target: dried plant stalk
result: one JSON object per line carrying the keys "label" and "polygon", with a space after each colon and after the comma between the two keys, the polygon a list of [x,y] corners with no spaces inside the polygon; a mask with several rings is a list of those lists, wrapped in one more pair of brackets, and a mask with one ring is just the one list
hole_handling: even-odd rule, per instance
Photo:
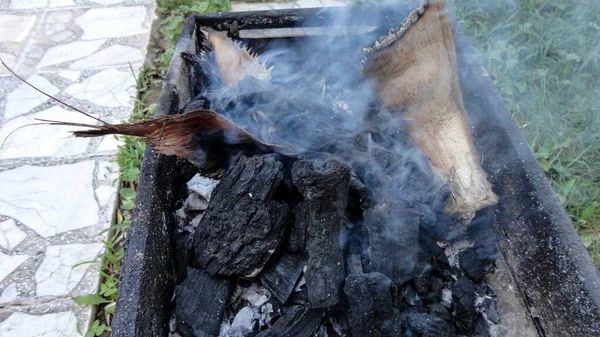
{"label": "dried plant stalk", "polygon": [[202,31],[207,35],[208,41],[212,47],[214,52],[217,65],[222,82],[224,86],[235,88],[238,84],[245,76],[249,75],[261,80],[268,80],[271,78],[270,69],[267,69],[265,62],[259,64],[258,56],[238,41],[234,41],[230,39],[225,31],[217,31],[210,28],[202,28]]}
{"label": "dried plant stalk", "polygon": [[478,210],[497,203],[498,199],[487,180],[487,175],[480,166],[478,153],[474,147],[467,114],[463,104],[457,72],[457,60],[453,32],[446,8],[446,0],[432,0],[425,12],[397,41],[373,54],[367,59],[365,70],[366,75],[375,80],[377,93],[388,108],[404,110],[404,117],[412,120],[408,128],[411,139],[430,159],[436,173],[450,185],[451,195],[446,207],[447,212],[467,220],[472,219]]}

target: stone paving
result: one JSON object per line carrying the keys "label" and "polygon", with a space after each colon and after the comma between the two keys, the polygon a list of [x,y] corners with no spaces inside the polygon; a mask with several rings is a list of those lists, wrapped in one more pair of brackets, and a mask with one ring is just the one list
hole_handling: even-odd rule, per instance
{"label": "stone paving", "polygon": [[[90,321],[91,308],[76,305],[72,299],[77,296],[95,292],[99,282],[98,264],[85,264],[72,268],[79,262],[98,259],[102,249],[100,232],[109,226],[114,216],[117,188],[115,183],[118,167],[112,162],[118,143],[113,136],[96,139],[76,139],[69,136],[70,127],[32,126],[15,131],[0,150],[0,337],[20,336],[53,337],[79,336],[78,329],[85,331]],[[126,119],[131,112],[135,81],[128,64],[136,71],[143,62],[155,5],[153,0],[0,0],[0,57],[14,70],[39,89],[110,123]],[[0,66],[0,141],[21,126],[35,122],[35,118],[94,123],[91,119],[66,108],[28,87]],[[344,2],[333,0],[301,0],[291,3],[233,3],[232,11],[262,10],[306,7],[343,6]]]}
{"label": "stone paving", "polygon": [[[79,336],[76,330],[86,331],[92,309],[76,305],[72,299],[77,296],[96,292],[99,279],[98,264],[85,264],[72,268],[80,262],[98,259],[102,250],[102,237],[97,234],[109,226],[114,216],[117,187],[115,183],[117,167],[111,162],[119,144],[113,136],[96,139],[77,139],[69,136],[70,127],[32,126],[15,131],[0,150],[0,336]],[[112,122],[127,119],[132,109],[132,97],[135,93],[135,80],[129,65],[136,71],[143,62],[155,6],[152,0],[0,0],[0,57],[14,70],[40,89],[101,119]],[[33,123],[38,118],[90,123],[94,121],[55,102],[25,85],[0,66],[0,142],[20,126]]]}

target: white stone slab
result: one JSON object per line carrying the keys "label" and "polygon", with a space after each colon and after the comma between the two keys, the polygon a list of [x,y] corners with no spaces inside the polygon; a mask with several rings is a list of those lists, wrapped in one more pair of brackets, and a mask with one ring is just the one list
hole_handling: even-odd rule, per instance
{"label": "white stone slab", "polygon": [[[38,92],[23,82],[20,86],[8,95],[7,94],[4,118],[9,119],[27,113],[32,109],[49,100],[50,98]],[[50,95],[55,95],[61,91],[44,78],[38,75],[33,75],[26,80],[34,86]]]}
{"label": "white stone slab", "polygon": [[36,15],[0,15],[0,42],[22,42],[27,36],[34,25],[37,19]]}
{"label": "white stone slab", "polygon": [[[0,58],[2,58],[7,65],[11,68],[14,69],[16,64],[16,56],[12,54],[8,53],[0,52]],[[0,67],[0,73],[8,73],[8,72],[5,67]]]}
{"label": "white stone slab", "polygon": [[20,230],[16,225],[14,219],[9,219],[0,223],[0,246],[8,250],[11,250],[19,244],[26,237],[26,233]]}
{"label": "white stone slab", "polygon": [[42,236],[49,237],[63,232],[82,228],[97,224],[99,207],[94,197],[93,180],[94,161],[87,161],[74,164],[44,167],[31,166],[27,165],[11,170],[0,172],[0,214],[4,214],[16,219]]}
{"label": "white stone slab", "polygon": [[81,72],[79,71],[66,70],[61,72],[58,75],[71,81],[73,81],[73,82],[78,80],[81,74]]}
{"label": "white stone slab", "polygon": [[[86,151],[90,140],[87,138],[76,138],[71,135],[71,131],[83,128],[78,127],[72,127],[41,125],[34,125],[16,131],[7,139],[3,147],[0,151],[0,159],[28,157],[42,157],[46,156],[57,157],[62,157],[80,154]],[[54,106],[35,114],[13,119],[3,125],[0,131],[0,139],[4,140],[11,132],[24,125],[35,123],[40,123],[34,119],[44,119],[75,122],[80,123],[96,124],[96,121],[77,112],[70,110],[66,110],[59,106]]]}
{"label": "white stone slab", "polygon": [[126,0],[90,0],[91,2],[104,5],[108,5],[120,3],[124,2]]}
{"label": "white stone slab", "polygon": [[70,31],[66,30],[55,34],[50,37],[51,40],[55,42],[60,42],[65,40],[71,37],[72,36],[74,36],[74,33]]}
{"label": "white stone slab", "polygon": [[96,150],[98,152],[112,152],[116,153],[118,150],[118,146],[123,144],[124,143],[112,135],[108,135],[110,136],[104,136],[101,142],[98,146]]}
{"label": "white stone slab", "polygon": [[115,7],[91,9],[73,21],[85,31],[80,39],[87,40],[114,37],[122,37],[140,34],[147,32],[148,28],[143,26],[146,20],[146,8],[142,6],[134,6],[130,7]]}
{"label": "white stone slab", "polygon": [[9,303],[17,299],[18,295],[18,292],[15,283],[11,283],[5,288],[0,296],[0,305],[4,305]]}
{"label": "white stone slab", "polygon": [[73,13],[68,11],[50,11],[46,16],[43,21],[43,33],[47,36],[52,36],[60,32],[64,32],[65,31],[73,26],[71,22],[73,18]]}
{"label": "white stone slab", "polygon": [[42,57],[37,67],[46,67],[70,61],[77,60],[92,54],[107,40],[103,39],[98,40],[88,41],[76,41],[52,47],[47,50]]}
{"label": "white stone slab", "polygon": [[117,187],[115,186],[101,185],[103,186],[99,186],[96,190],[96,197],[97,195],[99,205],[103,207],[111,203],[115,202],[116,193],[117,191]]}
{"label": "white stone slab", "polygon": [[10,8],[13,9],[20,9],[39,8],[43,8],[47,6],[48,4],[48,0],[10,0]]}
{"label": "white stone slab", "polygon": [[24,262],[28,259],[28,255],[7,255],[0,252],[0,282],[17,268]]}
{"label": "white stone slab", "polygon": [[42,315],[32,315],[19,312],[15,312],[0,324],[0,336],[5,337],[81,337],[77,332],[76,328],[77,320],[73,312],[69,311]]}
{"label": "white stone slab", "polygon": [[91,244],[73,244],[53,246],[46,247],[44,259],[35,273],[36,291],[37,296],[57,296],[68,295],[77,285],[81,280],[89,267],[94,265],[97,269],[97,265],[86,263],[73,268],[73,266],[79,263],[96,259],[103,245],[100,243],[93,243]]}
{"label": "white stone slab", "polygon": [[102,71],[89,77],[81,82],[70,86],[66,90],[67,93],[81,100],[86,100],[95,104],[107,107],[132,106],[132,98],[135,94],[135,80],[132,74],[128,72],[121,71],[111,68]]}
{"label": "white stone slab", "polygon": [[113,65],[133,63],[131,64],[140,63],[143,61],[143,57],[142,53],[139,49],[127,46],[115,44],[99,51],[92,55],[71,64],[70,69],[87,69],[97,67],[101,67]]}
{"label": "white stone slab", "polygon": [[72,0],[49,0],[49,4],[48,7],[60,7],[71,6],[75,5],[74,1]]}
{"label": "white stone slab", "polygon": [[112,161],[101,161],[98,166],[97,179],[100,180],[108,180],[112,181],[119,178],[119,167],[117,163]]}

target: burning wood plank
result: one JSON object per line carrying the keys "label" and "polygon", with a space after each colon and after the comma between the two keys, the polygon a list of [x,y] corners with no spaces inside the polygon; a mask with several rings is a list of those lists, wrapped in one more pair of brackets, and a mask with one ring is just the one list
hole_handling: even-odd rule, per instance
{"label": "burning wood plank", "polygon": [[479,163],[479,157],[472,140],[467,113],[463,105],[461,91],[457,73],[456,53],[452,29],[446,9],[446,0],[436,0],[419,8],[400,26],[406,28],[391,32],[396,39],[393,43],[384,38],[369,51],[365,69],[366,75],[374,80],[379,97],[388,108],[404,110],[404,116],[413,121],[408,130],[411,138],[416,144],[430,159],[436,173],[448,183],[451,189],[451,196],[446,207],[447,212],[467,220],[473,219],[476,211],[497,203],[498,198],[494,193],[485,173]]}

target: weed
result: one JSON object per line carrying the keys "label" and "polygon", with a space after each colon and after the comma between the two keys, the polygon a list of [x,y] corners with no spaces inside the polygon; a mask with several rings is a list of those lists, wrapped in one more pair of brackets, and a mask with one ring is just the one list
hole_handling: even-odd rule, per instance
{"label": "weed", "polygon": [[600,266],[600,161],[600,38],[600,1],[538,0],[464,0],[454,2],[457,20],[475,47],[481,54],[484,64],[507,102],[512,114],[534,150],[540,164],[569,214],[596,264]]}

